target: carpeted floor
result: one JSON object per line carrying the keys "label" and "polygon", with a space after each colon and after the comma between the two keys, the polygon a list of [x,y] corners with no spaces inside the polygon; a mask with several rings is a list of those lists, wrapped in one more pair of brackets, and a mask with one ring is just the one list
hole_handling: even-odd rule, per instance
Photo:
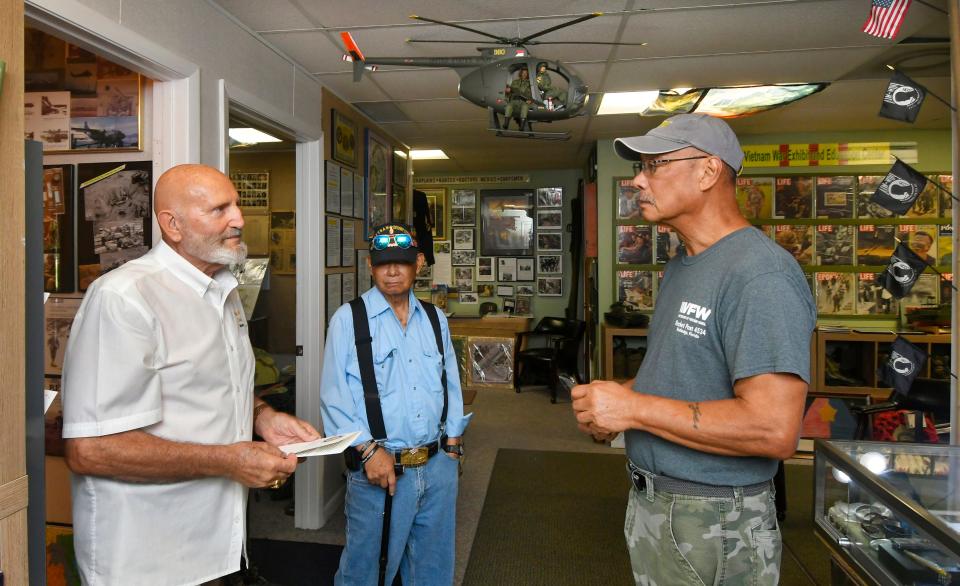
{"label": "carpeted floor", "polygon": [[[622,533],[624,509],[629,488],[622,455],[613,455],[507,449],[499,449],[463,582],[466,586],[482,586],[494,584],[551,585],[628,585],[632,583],[629,561]],[[787,499],[787,520],[782,524],[784,543],[781,584],[791,586],[824,585],[829,583],[828,552],[812,533],[812,465],[788,465],[786,469]]]}

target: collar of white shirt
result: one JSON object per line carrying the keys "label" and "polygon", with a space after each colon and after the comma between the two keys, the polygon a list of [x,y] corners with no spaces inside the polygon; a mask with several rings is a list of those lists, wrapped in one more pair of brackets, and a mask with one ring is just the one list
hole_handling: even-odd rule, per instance
{"label": "collar of white shirt", "polygon": [[229,292],[238,286],[237,280],[228,267],[223,267],[211,278],[201,271],[163,241],[161,240],[154,249],[156,260],[186,284],[202,298],[213,285],[222,290],[222,298],[225,299]]}

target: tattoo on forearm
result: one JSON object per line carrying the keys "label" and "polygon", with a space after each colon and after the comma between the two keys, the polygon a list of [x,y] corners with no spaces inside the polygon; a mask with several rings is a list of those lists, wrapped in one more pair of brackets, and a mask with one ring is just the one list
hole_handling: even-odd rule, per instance
{"label": "tattoo on forearm", "polygon": [[698,430],[699,426],[699,422],[701,414],[699,403],[692,403],[687,405],[691,409],[693,418],[693,428]]}

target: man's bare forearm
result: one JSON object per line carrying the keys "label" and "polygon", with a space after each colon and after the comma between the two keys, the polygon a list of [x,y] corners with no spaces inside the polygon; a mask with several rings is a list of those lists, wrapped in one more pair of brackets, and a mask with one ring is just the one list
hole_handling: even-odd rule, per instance
{"label": "man's bare forearm", "polygon": [[231,455],[228,446],[185,443],[166,440],[139,430],[111,435],[86,438],[75,438],[66,440],[66,456],[67,464],[73,472],[86,475],[111,477],[130,482],[173,482],[198,478],[229,475]]}

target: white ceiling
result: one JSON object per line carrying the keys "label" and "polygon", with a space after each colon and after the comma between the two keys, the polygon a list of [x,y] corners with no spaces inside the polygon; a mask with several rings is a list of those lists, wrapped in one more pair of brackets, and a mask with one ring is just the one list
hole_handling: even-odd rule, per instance
{"label": "white ceiling", "polygon": [[[859,31],[871,6],[869,0],[596,0],[354,0],[347,2],[320,0],[215,0],[219,5],[295,61],[342,98],[362,108],[398,111],[409,120],[379,120],[383,128],[413,148],[444,148],[450,161],[417,161],[417,173],[500,171],[542,168],[574,168],[582,166],[594,140],[643,133],[661,120],[633,115],[593,116],[601,92],[762,83],[831,81],[831,86],[822,92],[792,105],[730,123],[740,133],[899,129],[911,127],[876,116],[889,72],[882,65],[892,62],[939,95],[950,96],[946,13],[914,1],[895,41],[874,38]],[[409,14],[449,21],[498,35],[519,37],[600,10],[605,15],[546,35],[538,40],[554,42],[575,41],[648,42],[647,47],[561,44],[529,45],[531,54],[564,62],[585,81],[594,97],[590,115],[538,128],[573,133],[567,143],[496,138],[488,129],[488,112],[457,97],[458,75],[451,69],[383,68],[354,84],[350,63],[344,62],[339,32],[349,30],[366,56],[401,57],[477,55],[472,44],[414,44],[405,39],[477,40],[470,32],[409,20]],[[946,129],[951,125],[946,107],[930,98],[912,129]],[[947,0],[928,0],[929,4],[945,10]]]}

